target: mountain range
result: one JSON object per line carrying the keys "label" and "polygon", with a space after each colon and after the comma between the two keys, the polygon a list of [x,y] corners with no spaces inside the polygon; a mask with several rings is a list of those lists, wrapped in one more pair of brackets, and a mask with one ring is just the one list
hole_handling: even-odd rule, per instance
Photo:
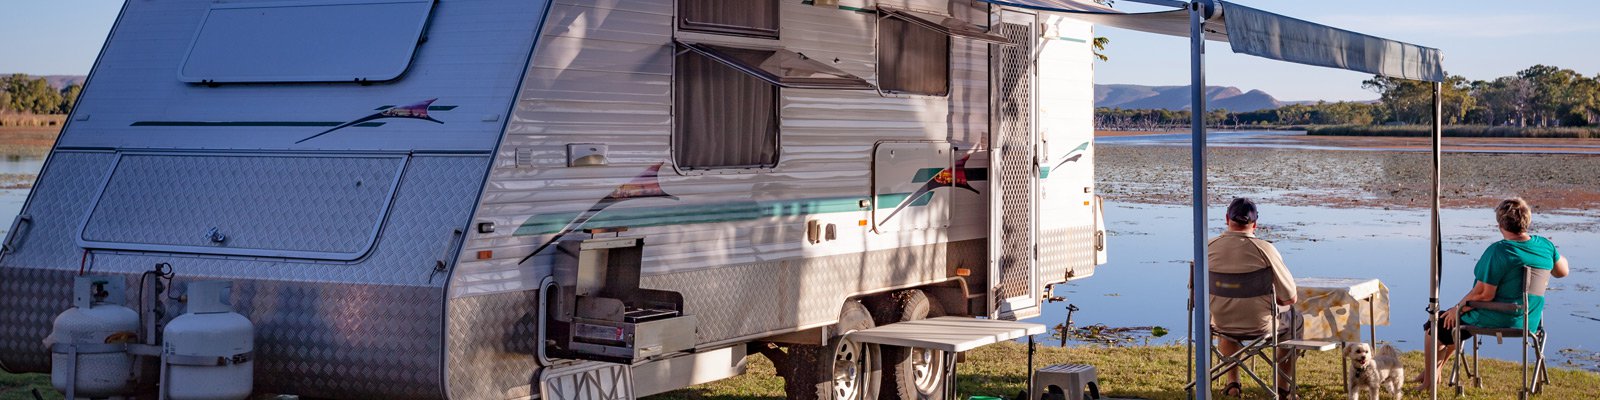
{"label": "mountain range", "polygon": [[[1152,86],[1128,84],[1096,84],[1095,89],[1095,106],[1107,108],[1185,110],[1190,108],[1190,100],[1189,86]],[[1261,90],[1244,91],[1236,87],[1207,86],[1206,91],[1208,109],[1223,109],[1233,112],[1245,112],[1276,108],[1289,104],[1296,104],[1302,102],[1284,102]]]}

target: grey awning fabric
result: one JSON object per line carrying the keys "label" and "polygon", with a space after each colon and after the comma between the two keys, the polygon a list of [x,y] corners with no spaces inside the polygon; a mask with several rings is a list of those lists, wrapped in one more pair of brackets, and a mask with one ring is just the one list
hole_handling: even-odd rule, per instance
{"label": "grey awning fabric", "polygon": [[1405,79],[1435,82],[1443,81],[1442,55],[1437,49],[1400,42],[1318,24],[1231,3],[1223,2],[1223,16],[1233,52],[1298,63],[1351,70]]}
{"label": "grey awning fabric", "polygon": [[[1370,73],[1397,78],[1435,82],[1443,81],[1442,53],[1437,49],[1386,39],[1314,23],[1228,2],[1220,2],[1220,13],[1206,22],[1206,39],[1230,43],[1233,52],[1253,55],[1270,59]],[[1059,13],[1069,17],[1096,24],[1152,33],[1183,37],[1189,36],[1189,12],[1183,9],[1142,13],[1125,13],[1099,5],[1090,0],[981,0],[989,3]]]}

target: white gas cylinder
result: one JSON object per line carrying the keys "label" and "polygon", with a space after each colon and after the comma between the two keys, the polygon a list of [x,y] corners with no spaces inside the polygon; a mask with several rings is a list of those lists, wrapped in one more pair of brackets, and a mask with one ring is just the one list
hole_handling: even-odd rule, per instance
{"label": "white gas cylinder", "polygon": [[252,323],[244,316],[233,312],[227,302],[229,282],[217,281],[189,283],[188,298],[188,312],[174,319],[164,327],[164,350],[167,371],[167,398],[174,400],[242,399],[248,397],[252,389],[254,329]]}
{"label": "white gas cylinder", "polygon": [[[56,316],[50,335],[43,342],[52,352],[51,384],[64,393],[69,391],[69,380],[73,382],[72,392],[78,397],[109,397],[123,394],[130,389],[134,359],[122,344],[135,342],[139,323],[138,312],[116,303],[125,300],[125,282],[122,277],[85,276],[75,278],[73,307]],[[76,352],[76,364],[74,360],[72,352]]]}

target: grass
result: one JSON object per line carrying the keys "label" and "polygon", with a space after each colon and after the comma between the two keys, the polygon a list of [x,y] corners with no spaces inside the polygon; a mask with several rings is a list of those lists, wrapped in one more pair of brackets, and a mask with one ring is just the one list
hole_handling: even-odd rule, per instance
{"label": "grass", "polygon": [[32,158],[43,157],[48,154],[55,142],[60,129],[59,126],[44,127],[30,126],[0,126],[0,157],[19,157]]}
{"label": "grass", "polygon": [[[1036,367],[1062,363],[1080,363],[1096,365],[1103,395],[1116,398],[1185,399],[1185,347],[1179,346],[1122,347],[1118,348],[1087,346],[1072,348],[1039,348]],[[1025,382],[1026,346],[1014,343],[1003,343],[972,351],[958,369],[960,399],[975,395],[1001,396],[1010,399],[1022,390]],[[783,399],[782,380],[774,376],[772,364],[761,356],[751,356],[749,372],[742,376],[654,396],[651,400],[686,399]],[[1298,377],[1302,399],[1345,399],[1337,352],[1309,353],[1300,360]],[[1441,387],[1439,397],[1453,399],[1502,399],[1515,397],[1520,376],[1516,363],[1485,359],[1482,363],[1486,376],[1484,389],[1468,388],[1464,397],[1454,397],[1453,389]],[[1562,369],[1551,369],[1551,382],[1537,398],[1551,399],[1600,398],[1600,374]],[[1409,377],[1415,377],[1421,370],[1423,354],[1411,351],[1402,357]],[[1427,395],[1411,384],[1405,395],[1411,398],[1422,398]],[[1265,398],[1267,393],[1256,387],[1245,398]],[[1220,397],[1220,385],[1212,392]]]}
{"label": "grass", "polygon": [[[1442,134],[1447,137],[1500,137],[1523,138],[1570,138],[1587,139],[1600,138],[1600,128],[1590,127],[1521,127],[1465,125],[1444,126]],[[1431,126],[1413,125],[1385,126],[1370,125],[1336,125],[1332,126],[1306,126],[1307,135],[1334,136],[1385,136],[1408,137],[1427,137],[1432,135]]]}
{"label": "grass", "polygon": [[[1040,347],[1036,362],[1037,367],[1063,363],[1083,363],[1097,366],[1102,395],[1119,398],[1182,399],[1186,397],[1182,388],[1185,382],[1185,349],[1181,346],[1118,347],[1086,346],[1070,348]],[[1025,380],[1026,346],[1009,342],[990,346],[968,353],[958,370],[960,399],[975,395],[989,395],[1010,398],[1022,390]],[[649,397],[653,400],[698,399],[784,399],[782,379],[775,377],[772,364],[763,356],[751,355],[746,375]],[[1306,399],[1345,399],[1336,352],[1309,353],[1298,363],[1301,395]],[[1457,398],[1449,387],[1441,387],[1440,398],[1473,400],[1515,398],[1519,376],[1517,363],[1484,358],[1482,365],[1486,375],[1483,389],[1468,389],[1465,396]],[[1537,398],[1554,399],[1600,398],[1600,374],[1554,367],[1551,371],[1551,382]],[[38,388],[48,398],[61,398],[49,386],[48,376],[43,374],[9,374],[0,372],[0,400],[32,400],[31,389]],[[1402,355],[1408,378],[1420,373],[1423,355],[1418,351]],[[1247,398],[1265,398],[1266,392],[1250,385],[1246,377]],[[1419,398],[1426,395],[1411,384],[1407,389],[1406,397]]]}
{"label": "grass", "polygon": [[32,390],[37,389],[47,399],[59,399],[63,397],[51,387],[48,374],[11,374],[0,371],[0,400],[34,400]]}

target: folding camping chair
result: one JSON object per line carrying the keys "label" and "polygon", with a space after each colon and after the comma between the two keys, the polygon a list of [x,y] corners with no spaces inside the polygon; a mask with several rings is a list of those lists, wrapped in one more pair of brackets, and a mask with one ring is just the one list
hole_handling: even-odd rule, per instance
{"label": "folding camping chair", "polygon": [[[1325,351],[1334,348],[1335,343],[1298,340],[1281,341],[1277,304],[1269,301],[1267,312],[1273,315],[1268,331],[1263,333],[1237,334],[1217,332],[1214,325],[1211,330],[1212,336],[1236,341],[1242,345],[1237,353],[1230,355],[1223,354],[1213,345],[1211,354],[1219,360],[1208,374],[1208,383],[1220,378],[1233,368],[1238,368],[1270,394],[1275,399],[1279,398],[1276,386],[1263,381],[1247,362],[1256,359],[1265,360],[1271,370],[1273,383],[1281,380],[1278,365],[1279,357],[1269,355],[1282,351],[1282,357],[1295,357],[1307,350]],[[1276,299],[1273,272],[1269,267],[1248,273],[1234,274],[1209,272],[1211,286],[1208,291],[1212,295],[1225,298],[1256,298],[1269,295]],[[1293,375],[1284,378],[1291,388],[1296,386]],[[1193,390],[1197,384],[1191,381],[1184,390]],[[1190,304],[1191,310],[1194,303],[1192,298]],[[1195,321],[1190,320],[1191,327]]]}
{"label": "folding camping chair", "polygon": [[[1542,326],[1529,327],[1530,309],[1526,306],[1531,296],[1544,296],[1551,276],[1551,270],[1524,266],[1523,297],[1518,303],[1486,302],[1467,302],[1468,307],[1521,314],[1523,326],[1519,328],[1487,328],[1463,325],[1458,327],[1459,332],[1472,337],[1472,359],[1469,366],[1463,359],[1466,355],[1464,343],[1458,343],[1456,356],[1453,364],[1449,382],[1459,396],[1465,392],[1459,376],[1464,372],[1476,388],[1482,388],[1478,359],[1478,354],[1482,336],[1493,336],[1501,345],[1506,337],[1520,338],[1522,354],[1522,378],[1519,398],[1526,399],[1532,394],[1539,393],[1543,385],[1549,382],[1544,354],[1547,333]],[[1529,354],[1530,346],[1534,353],[1534,364],[1531,378],[1529,374]]]}

